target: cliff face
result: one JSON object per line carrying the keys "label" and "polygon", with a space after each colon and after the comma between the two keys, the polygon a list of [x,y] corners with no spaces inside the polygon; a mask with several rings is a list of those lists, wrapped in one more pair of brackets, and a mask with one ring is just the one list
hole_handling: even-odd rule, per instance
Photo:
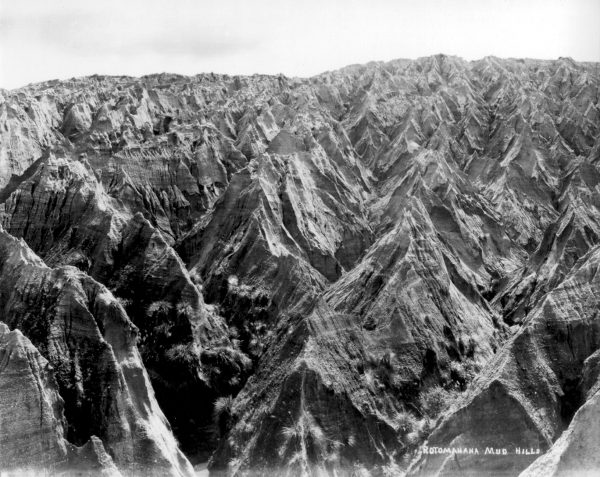
{"label": "cliff face", "polygon": [[52,367],[26,337],[18,330],[11,331],[6,324],[0,322],[0,380],[2,392],[2,412],[0,416],[0,429],[2,437],[0,444],[0,467],[10,475],[33,475],[55,473],[91,472],[116,477],[121,475],[111,458],[104,448],[102,441],[93,435],[82,447],[75,447],[64,438],[64,403],[59,393]]}
{"label": "cliff face", "polygon": [[596,450],[600,431],[597,415],[599,402],[598,361],[600,353],[596,352],[585,361],[581,381],[581,385],[578,390],[581,394],[581,401],[585,403],[577,410],[568,428],[552,446],[546,454],[539,458],[520,475],[524,477],[570,475],[593,475],[600,467],[600,462]]}
{"label": "cliff face", "polygon": [[[169,426],[156,401],[136,345],[137,330],[114,297],[106,288],[73,267],[48,268],[24,243],[0,230],[0,294],[6,339],[5,356],[8,365],[2,373],[8,389],[5,402],[25,407],[23,420],[11,421],[11,426],[2,426],[3,438],[17,447],[2,454],[10,459],[15,454],[15,466],[27,465],[28,456],[33,455],[42,470],[62,463],[60,458],[66,444],[83,445],[95,436],[101,440],[97,445],[103,451],[106,446],[116,464],[124,473],[168,475],[191,474],[191,467],[178,448]],[[9,429],[13,426],[20,432],[30,432],[32,436],[13,441]],[[15,400],[20,395],[26,396],[25,402]],[[8,333],[7,326],[19,329]],[[18,380],[19,368],[24,374]],[[30,338],[24,338],[20,330]]]}
{"label": "cliff face", "polygon": [[[487,366],[452,412],[444,418],[428,439],[430,446],[445,447],[482,447],[534,449],[547,450],[570,422],[579,405],[586,403],[577,413],[590,415],[594,404],[597,352],[600,342],[600,323],[597,318],[598,302],[598,282],[597,271],[600,264],[600,249],[596,247],[574,266],[563,282],[544,297],[529,315],[529,320],[505,345]],[[532,461],[537,454],[521,456],[510,459],[500,456],[482,460],[481,456],[458,457],[453,460],[442,454],[438,456],[426,456],[415,475],[428,475],[433,472],[450,473],[462,471],[519,472],[524,464]],[[573,446],[581,416],[571,423],[571,428],[561,437],[567,446]],[[582,462],[563,463],[567,469],[585,469],[594,455],[581,452]],[[564,443],[557,443],[546,460],[555,459]],[[598,424],[592,418],[590,431]],[[583,445],[589,445],[585,439]]]}
{"label": "cliff face", "polygon": [[[504,471],[511,474],[567,471],[587,451],[572,444],[587,432],[580,423],[593,414],[598,340],[596,271],[600,230],[599,66],[562,59],[555,61],[485,59],[473,62],[442,56],[349,67],[310,78],[153,75],[144,78],[96,77],[40,84],[5,93],[0,106],[0,251],[2,320],[25,335],[54,369],[55,385],[45,384],[46,402],[64,402],[64,415],[47,422],[59,450],[71,443],[114,462],[115,470],[146,469],[154,459],[171,473],[190,471],[178,449],[163,411],[183,451],[195,464],[210,457],[214,473],[396,473],[409,468],[415,474]],[[421,453],[423,442],[432,447],[534,447],[548,453],[536,463],[531,455],[456,457]],[[581,469],[597,465],[590,454]]]}
{"label": "cliff face", "polygon": [[62,402],[48,361],[43,358],[35,347],[18,331],[10,331],[6,324],[0,323],[0,378],[2,398],[2,412],[0,416],[0,426],[1,434],[0,447],[1,465],[3,469],[24,469],[28,467],[43,467],[45,462],[58,463],[66,458],[67,452],[63,426]]}

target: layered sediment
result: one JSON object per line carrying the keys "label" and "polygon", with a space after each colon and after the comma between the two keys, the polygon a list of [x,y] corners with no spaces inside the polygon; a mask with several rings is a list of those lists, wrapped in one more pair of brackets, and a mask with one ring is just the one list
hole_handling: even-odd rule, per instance
{"label": "layered sediment", "polygon": [[[26,395],[36,414],[17,413],[22,424],[0,428],[5,468],[22,466],[11,433],[44,459],[31,464],[49,469],[64,463],[124,474],[149,470],[189,475],[191,465],[209,460],[214,475],[398,475],[555,475],[596,470],[598,325],[600,208],[600,72],[597,64],[561,59],[550,61],[487,58],[471,62],[438,54],[432,57],[352,66],[305,79],[280,76],[153,75],[140,78],[99,76],[37,84],[1,94],[0,118],[0,318],[5,324],[2,345],[11,359],[0,374],[5,397]],[[425,453],[424,449],[482,448],[481,454]]]}

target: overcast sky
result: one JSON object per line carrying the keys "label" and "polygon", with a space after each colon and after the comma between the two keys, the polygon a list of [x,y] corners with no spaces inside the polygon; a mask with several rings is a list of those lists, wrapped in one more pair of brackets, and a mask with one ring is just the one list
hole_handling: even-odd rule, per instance
{"label": "overcast sky", "polygon": [[229,0],[208,1],[200,0],[0,0],[0,87],[13,88],[32,82],[93,74],[114,74],[139,75],[161,72],[188,74],[211,72],[238,74],[263,73],[308,76],[354,63],[399,58],[414,58],[439,53],[457,55],[467,59],[476,59],[489,55],[504,57],[554,58],[568,56],[581,61],[600,61],[600,0]]}

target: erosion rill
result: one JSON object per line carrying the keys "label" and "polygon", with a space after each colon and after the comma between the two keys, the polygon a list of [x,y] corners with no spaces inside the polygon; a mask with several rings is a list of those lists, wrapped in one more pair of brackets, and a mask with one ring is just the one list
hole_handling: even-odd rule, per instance
{"label": "erosion rill", "polygon": [[600,65],[563,59],[547,61],[488,58],[471,62],[442,55],[353,66],[301,80],[282,76],[154,75],[140,78],[99,76],[35,84],[0,94],[0,470],[7,473],[102,473],[106,475],[194,475],[193,466],[209,460],[210,475],[502,475],[547,476],[599,471],[600,424]]}

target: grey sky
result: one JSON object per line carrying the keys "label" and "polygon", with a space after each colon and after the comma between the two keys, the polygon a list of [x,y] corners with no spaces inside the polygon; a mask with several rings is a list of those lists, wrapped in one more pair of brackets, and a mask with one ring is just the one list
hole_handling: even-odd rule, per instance
{"label": "grey sky", "polygon": [[568,56],[581,61],[600,61],[600,0],[336,0],[221,0],[213,2],[201,0],[0,0],[0,87],[13,88],[32,82],[93,74],[115,74],[140,75],[159,72],[190,74],[213,72],[237,74],[268,73],[307,76],[353,63],[400,58],[412,58],[439,53],[454,54],[470,60],[486,56],[552,58]]}

